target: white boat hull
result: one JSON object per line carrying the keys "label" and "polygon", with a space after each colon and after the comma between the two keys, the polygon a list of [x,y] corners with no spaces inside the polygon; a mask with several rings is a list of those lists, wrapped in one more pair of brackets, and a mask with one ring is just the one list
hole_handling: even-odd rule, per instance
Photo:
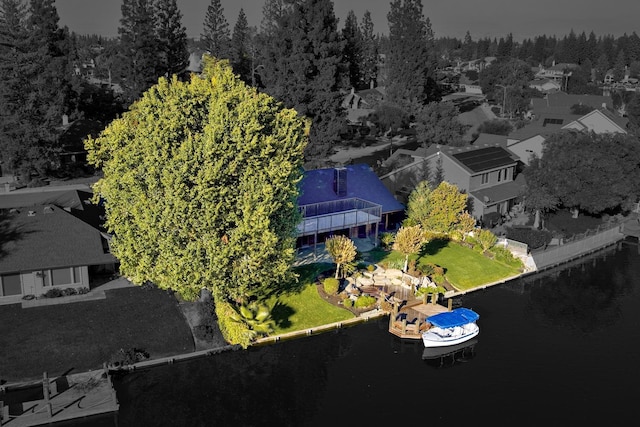
{"label": "white boat hull", "polygon": [[464,327],[448,328],[439,328],[435,327],[423,333],[422,336],[423,342],[425,347],[445,347],[463,343],[475,337],[479,334],[479,328],[475,323],[471,323],[463,326]]}

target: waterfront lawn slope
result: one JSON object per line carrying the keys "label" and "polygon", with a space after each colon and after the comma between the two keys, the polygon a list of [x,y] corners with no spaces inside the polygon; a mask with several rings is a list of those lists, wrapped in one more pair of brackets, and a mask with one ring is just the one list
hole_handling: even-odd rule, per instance
{"label": "waterfront lawn slope", "polygon": [[270,303],[274,305],[272,315],[276,323],[275,332],[271,335],[276,335],[316,327],[320,325],[343,321],[355,317],[350,311],[336,306],[324,300],[318,293],[315,283],[318,275],[336,267],[327,263],[317,263],[298,267],[293,270],[299,275],[297,283],[291,283],[285,291],[277,297],[272,298]]}
{"label": "waterfront lawn slope", "polygon": [[[429,263],[438,265],[444,268],[446,280],[459,291],[465,291],[520,274],[520,269],[502,263],[462,245],[449,241],[445,244],[441,241],[433,241],[426,245],[420,255],[414,255],[409,258],[420,263]],[[400,252],[392,251],[383,254],[377,258],[379,263],[387,263],[393,266],[403,266],[404,257]]]}

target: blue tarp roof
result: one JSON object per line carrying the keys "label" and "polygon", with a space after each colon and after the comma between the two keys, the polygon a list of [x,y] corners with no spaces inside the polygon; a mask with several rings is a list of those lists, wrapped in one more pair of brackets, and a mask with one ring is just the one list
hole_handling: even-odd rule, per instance
{"label": "blue tarp roof", "polygon": [[457,326],[461,326],[468,323],[476,321],[480,316],[472,310],[465,308],[458,308],[451,311],[437,314],[427,318],[428,322],[435,326],[443,328],[448,328]]}
{"label": "blue tarp roof", "polygon": [[369,165],[364,164],[344,165],[347,171],[346,196],[338,196],[333,188],[334,176],[334,168],[329,168],[305,171],[301,186],[301,194],[298,199],[298,205],[304,205],[353,198],[358,198],[381,205],[383,213],[403,211],[406,207],[396,200]]}

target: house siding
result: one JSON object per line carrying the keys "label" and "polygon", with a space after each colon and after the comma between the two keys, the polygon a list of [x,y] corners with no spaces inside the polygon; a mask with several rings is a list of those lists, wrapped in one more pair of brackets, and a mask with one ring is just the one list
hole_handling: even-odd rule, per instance
{"label": "house siding", "polygon": [[[57,286],[47,285],[45,277],[40,277],[40,274],[43,273],[50,277],[51,269],[37,270],[19,273],[20,277],[22,293],[17,296],[10,296],[0,295],[0,299],[4,300],[10,298],[14,299],[17,297],[28,295],[33,295],[38,296],[45,293],[52,288],[58,288],[60,289],[73,288],[77,289],[85,287],[89,289],[90,285],[88,266],[77,266],[78,272],[77,277],[73,276],[73,283],[63,284]],[[67,267],[71,269],[75,267]]]}

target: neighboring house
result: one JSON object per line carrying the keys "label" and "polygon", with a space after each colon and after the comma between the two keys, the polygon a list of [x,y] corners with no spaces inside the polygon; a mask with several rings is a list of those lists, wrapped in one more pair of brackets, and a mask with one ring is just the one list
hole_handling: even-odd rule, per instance
{"label": "neighboring house", "polygon": [[361,125],[366,124],[366,119],[384,99],[385,95],[385,91],[383,87],[377,87],[356,92],[353,88],[352,88],[350,93],[343,99],[342,106],[345,110],[347,115],[347,119],[350,124],[356,124]]}
{"label": "neighboring house", "polygon": [[84,146],[84,141],[90,136],[97,137],[104,128],[103,124],[97,120],[85,119],[79,119],[69,123],[66,114],[63,118],[62,134],[58,137],[61,145],[62,151],[58,154],[61,165],[75,165],[83,167],[87,166],[87,152]]}
{"label": "neighboring house", "polygon": [[420,148],[412,152],[408,150],[399,150],[393,155],[410,157],[411,161],[380,178],[387,188],[399,198],[406,198],[427,170],[432,177],[439,169],[445,181],[455,185],[462,191],[469,195],[469,211],[477,220],[485,220],[492,216],[499,216],[507,212],[519,202],[524,188],[524,176],[517,174],[518,159],[502,143],[471,145],[463,147],[456,147],[433,145],[426,149]]}
{"label": "neighboring house", "polygon": [[544,98],[531,98],[531,111],[534,115],[538,116],[545,113],[551,113],[570,114],[570,110],[573,105],[583,105],[591,107],[595,109],[606,109],[613,112],[613,102],[610,96],[591,95],[585,94],[583,95],[569,94],[565,92],[548,93]]}
{"label": "neighboring house", "polygon": [[0,300],[17,302],[25,295],[40,295],[53,288],[90,288],[92,275],[103,272],[114,272],[117,268],[117,260],[109,251],[109,236],[97,226],[101,221],[98,207],[89,203],[92,194],[87,186],[65,187],[18,190],[0,195],[0,233],[2,237],[0,247]]}
{"label": "neighboring house", "polygon": [[363,164],[356,164],[338,168],[329,168],[305,171],[301,186],[301,192],[297,203],[304,219],[298,227],[298,247],[313,245],[324,242],[326,238],[334,234],[343,234],[352,238],[377,237],[379,232],[395,228],[404,216],[404,205],[398,202],[382,183],[370,166]]}
{"label": "neighboring house", "polygon": [[529,87],[536,89],[544,94],[557,92],[561,90],[561,84],[553,80],[546,78],[540,78],[532,80],[529,84]]}
{"label": "neighboring house", "polygon": [[561,63],[555,64],[554,60],[552,67],[545,67],[541,65],[538,68],[538,70],[534,76],[538,79],[548,79],[555,82],[559,84],[561,88],[566,87],[567,81],[571,77],[573,70],[579,68],[579,65],[574,63]]}
{"label": "neighboring house", "polygon": [[562,130],[572,129],[582,131],[593,132],[597,134],[608,133],[626,133],[625,126],[622,119],[618,118],[609,111],[596,109],[585,115],[557,114],[545,114],[537,118],[526,126],[510,133],[507,138],[507,148],[515,154],[527,166],[534,153],[538,158],[542,156],[543,143],[550,135]]}

